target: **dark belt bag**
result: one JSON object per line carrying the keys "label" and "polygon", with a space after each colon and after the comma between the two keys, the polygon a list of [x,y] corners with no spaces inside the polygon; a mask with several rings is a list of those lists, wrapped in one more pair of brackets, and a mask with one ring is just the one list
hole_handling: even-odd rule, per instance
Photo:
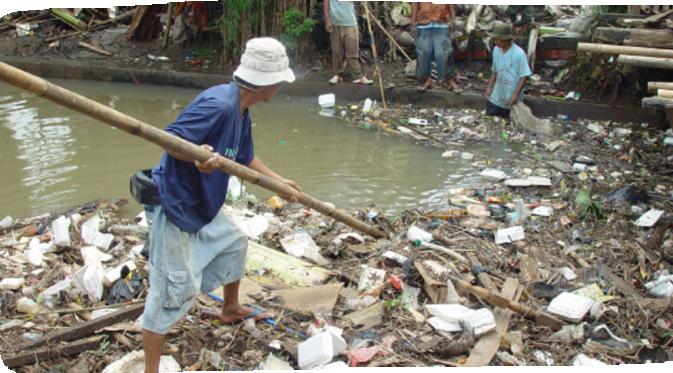
{"label": "dark belt bag", "polygon": [[140,170],[133,174],[130,180],[130,193],[137,202],[144,205],[160,205],[160,199],[158,189],[152,179],[151,169],[146,170]]}

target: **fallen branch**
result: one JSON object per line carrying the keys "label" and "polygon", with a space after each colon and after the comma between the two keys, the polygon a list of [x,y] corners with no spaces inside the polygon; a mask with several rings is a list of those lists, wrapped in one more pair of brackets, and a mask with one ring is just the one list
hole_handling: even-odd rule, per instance
{"label": "fallen branch", "polygon": [[444,247],[439,245],[434,244],[427,242],[429,243],[423,243],[422,246],[428,248],[439,251],[448,255],[457,260],[466,263],[470,262],[468,260],[468,259],[463,256],[459,254],[455,251]]}
{"label": "fallen branch", "polygon": [[48,343],[63,341],[67,341],[76,340],[93,334],[98,330],[107,326],[123,321],[136,318],[142,314],[144,307],[143,303],[112,313],[78,325],[73,326],[44,337],[40,339],[21,346],[22,350],[38,347]]}
{"label": "fallen branch", "polygon": [[[109,19],[96,24],[89,29],[89,31],[94,31],[99,29],[107,25],[112,24],[123,21],[129,18],[134,14],[135,10],[131,10],[120,15],[114,18]],[[64,39],[84,33],[84,31],[78,31],[66,34],[52,37],[44,39],[47,44],[58,40]]]}
{"label": "fallen branch", "polygon": [[84,42],[79,41],[78,45],[88,49],[96,53],[98,53],[109,57],[113,56],[111,55],[113,54],[100,47]]}
{"label": "fallen branch", "polygon": [[13,368],[33,364],[40,361],[65,356],[73,356],[85,351],[97,349],[103,337],[101,336],[97,336],[81,341],[79,341],[63,346],[48,347],[38,351],[34,351],[26,352],[3,358],[4,362],[8,368]]}

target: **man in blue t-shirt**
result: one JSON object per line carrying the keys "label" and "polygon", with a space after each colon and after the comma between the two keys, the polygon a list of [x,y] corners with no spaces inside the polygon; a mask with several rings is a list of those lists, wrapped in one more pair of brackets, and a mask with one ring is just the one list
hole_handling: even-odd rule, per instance
{"label": "man in blue t-shirt", "polygon": [[512,42],[513,36],[512,25],[500,22],[496,22],[493,28],[493,32],[488,34],[494,39],[496,46],[493,51],[492,60],[492,74],[486,92],[486,96],[489,100],[486,111],[488,115],[494,115],[509,118],[511,106],[518,101],[523,99],[523,89],[528,79],[532,74],[531,70],[529,66],[526,54],[520,47]]}
{"label": "man in blue t-shirt", "polygon": [[240,279],[244,276],[247,238],[220,210],[226,198],[229,175],[218,170],[225,157],[249,167],[269,177],[277,179],[298,190],[297,184],[274,173],[254,155],[249,108],[260,102],[269,102],[277,92],[281,82],[291,82],[295,80],[283,45],[273,38],[256,38],[248,41],[240,65],[234,73],[234,83],[215,86],[198,95],[165,131],[213,151],[213,155],[207,162],[199,162],[187,155],[170,152],[164,154],[159,165],[152,170],[152,178],[158,189],[161,203],[156,206],[145,206],[153,222],[150,237],[150,289],[146,300],[142,321],[146,372],[157,372],[164,342],[164,336],[189,310],[199,292],[208,293],[224,284],[224,303],[221,312],[201,315],[218,318],[222,323],[230,324],[249,319],[259,320],[270,317],[261,308],[241,305],[237,302]]}

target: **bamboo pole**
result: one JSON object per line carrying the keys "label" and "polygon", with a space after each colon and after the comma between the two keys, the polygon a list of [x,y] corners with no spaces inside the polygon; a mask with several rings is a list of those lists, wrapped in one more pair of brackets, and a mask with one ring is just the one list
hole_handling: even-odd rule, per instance
{"label": "bamboo pole", "polygon": [[628,55],[653,57],[668,58],[673,58],[673,50],[642,47],[626,46],[591,43],[580,43],[578,45],[577,50],[587,52],[596,53]]}
{"label": "bamboo pole", "polygon": [[673,82],[648,82],[648,92],[656,92],[660,89],[673,90]]}
{"label": "bamboo pole", "polygon": [[[183,139],[151,126],[139,120],[127,115],[19,69],[0,61],[0,80],[25,90],[86,115],[124,131],[142,138],[173,152],[187,155],[203,163],[211,157],[212,153]],[[307,194],[296,190],[281,182],[223,157],[220,170],[283,196],[296,198],[299,202],[351,227],[376,238],[381,238],[385,236],[383,232],[353,217],[342,211],[338,210]]]}
{"label": "bamboo pole", "polygon": [[673,58],[669,58],[647,57],[640,56],[620,55],[616,61],[620,64],[643,67],[662,69],[673,69]]}
{"label": "bamboo pole", "polygon": [[373,57],[374,58],[376,75],[378,75],[379,84],[380,88],[380,92],[384,109],[387,109],[387,105],[383,85],[382,74],[380,69],[375,41],[370,19],[371,18],[368,6],[366,2],[362,2],[365,10],[366,20],[370,37],[370,41]]}
{"label": "bamboo pole", "polygon": [[72,27],[79,31],[86,29],[86,25],[80,20],[75,17],[67,11],[63,9],[54,8],[50,9],[52,14]]}
{"label": "bamboo pole", "polygon": [[492,305],[503,308],[507,308],[528,318],[533,320],[539,324],[550,327],[554,331],[560,330],[564,323],[560,320],[549,314],[510,300],[497,293],[481,287],[474,286],[466,281],[460,279],[454,278],[457,288],[470,293],[487,302]]}
{"label": "bamboo pole", "polygon": [[673,98],[673,90],[662,89],[658,89],[657,94],[659,97],[666,98]]}
{"label": "bamboo pole", "polygon": [[373,19],[375,23],[379,28],[389,39],[393,44],[409,62],[413,61],[411,58],[399,44],[395,39],[385,28],[376,17],[371,18]]}

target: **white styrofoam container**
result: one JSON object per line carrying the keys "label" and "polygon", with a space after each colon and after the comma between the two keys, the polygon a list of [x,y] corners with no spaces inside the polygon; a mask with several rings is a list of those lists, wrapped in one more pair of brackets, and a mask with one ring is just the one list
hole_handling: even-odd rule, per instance
{"label": "white styrofoam container", "polygon": [[638,227],[653,227],[663,214],[664,212],[663,210],[651,209],[641,216],[635,223]]}
{"label": "white styrofoam container", "polygon": [[525,239],[525,234],[522,226],[517,226],[504,229],[497,229],[495,236],[495,243],[498,244],[509,243]]}
{"label": "white styrofoam container", "polygon": [[63,216],[61,216],[52,222],[52,229],[54,236],[54,241],[55,245],[60,246],[70,246],[71,242],[69,231],[71,220]]}
{"label": "white styrofoam container", "polygon": [[500,170],[494,169],[484,169],[480,174],[480,176],[485,177],[491,179],[497,180],[499,181],[507,178],[507,174],[504,172]]}
{"label": "white styrofoam container", "polygon": [[563,292],[553,299],[547,309],[548,312],[552,314],[557,315],[571,322],[580,322],[589,311],[594,302],[593,300],[587,297],[574,294],[567,292]]}
{"label": "white styrofoam container", "polygon": [[299,344],[298,349],[298,364],[301,370],[310,369],[315,367],[324,365],[330,362],[338,354],[346,350],[347,345],[341,337],[337,336],[332,333],[325,331],[314,336]]}
{"label": "white styrofoam container", "polygon": [[319,105],[323,108],[327,108],[335,106],[335,98],[336,100],[335,94],[331,93],[329,94],[325,94],[321,95],[318,97],[318,101]]}

